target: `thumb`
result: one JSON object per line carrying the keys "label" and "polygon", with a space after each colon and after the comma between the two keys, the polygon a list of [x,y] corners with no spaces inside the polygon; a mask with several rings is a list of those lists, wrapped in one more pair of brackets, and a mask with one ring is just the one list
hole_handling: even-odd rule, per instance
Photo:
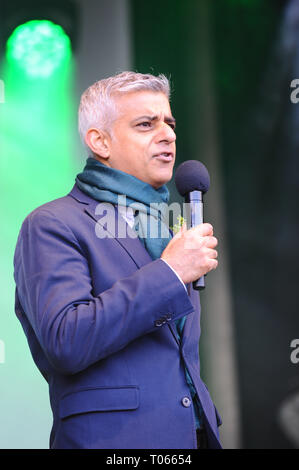
{"label": "thumb", "polygon": [[181,226],[180,226],[179,230],[176,234],[175,237],[178,238],[182,236],[184,232],[188,231],[187,230],[187,225],[185,220]]}
{"label": "thumb", "polygon": [[186,221],[184,221],[180,228],[180,232],[184,232],[187,231],[187,226]]}

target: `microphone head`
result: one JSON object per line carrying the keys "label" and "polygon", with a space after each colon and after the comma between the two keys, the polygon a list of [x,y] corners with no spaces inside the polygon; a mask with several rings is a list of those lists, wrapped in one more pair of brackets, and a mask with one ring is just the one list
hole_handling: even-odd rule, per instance
{"label": "microphone head", "polygon": [[210,186],[210,178],[209,173],[207,169],[204,164],[199,161],[195,160],[188,160],[179,165],[175,173],[175,183],[178,191],[180,195],[184,196],[192,191],[201,191],[202,193],[206,193]]}

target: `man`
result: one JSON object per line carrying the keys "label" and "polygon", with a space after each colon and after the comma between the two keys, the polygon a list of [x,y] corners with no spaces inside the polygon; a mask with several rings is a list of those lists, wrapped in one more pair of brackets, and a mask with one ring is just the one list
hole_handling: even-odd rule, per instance
{"label": "man", "polygon": [[[54,418],[50,441],[51,448],[149,448],[190,449],[200,447],[219,448],[218,431],[219,417],[199,373],[198,345],[200,333],[200,309],[198,292],[193,290],[192,282],[217,266],[216,240],[210,223],[188,230],[184,227],[172,239],[168,227],[165,234],[165,219],[160,210],[153,214],[149,209],[152,203],[168,203],[168,191],[165,184],[171,179],[175,160],[175,123],[169,104],[169,84],[165,77],[124,72],[93,84],[82,96],[79,111],[79,130],[89,152],[86,168],[77,177],[75,186],[68,195],[37,208],[24,220],[17,244],[15,255],[16,311],[26,334],[34,360],[49,384],[51,406]],[[150,237],[147,230],[152,223],[160,229],[158,237]],[[122,206],[117,204],[120,195],[125,196],[127,202]],[[138,237],[134,216],[138,219]]]}

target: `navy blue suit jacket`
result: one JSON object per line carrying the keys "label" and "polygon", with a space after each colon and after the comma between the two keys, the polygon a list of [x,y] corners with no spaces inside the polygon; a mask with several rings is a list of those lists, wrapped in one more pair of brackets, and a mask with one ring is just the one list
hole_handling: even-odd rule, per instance
{"label": "navy blue suit jacket", "polygon": [[[206,386],[201,380],[198,350],[200,331],[200,309],[198,293],[189,285],[189,296],[175,273],[160,259],[153,261],[139,239],[115,210],[109,215],[111,224],[105,224],[98,216],[99,203],[86,195],[75,185],[70,194],[37,208],[23,222],[15,251],[16,313],[26,334],[34,361],[49,384],[50,400],[53,413],[53,424],[50,440],[50,448],[179,449],[196,449],[196,434],[193,408],[185,398],[191,396],[185,377],[185,366],[187,366],[202,404],[210,447],[219,448],[218,430],[219,418]],[[176,337],[175,320],[187,315],[181,342]],[[115,221],[127,229],[127,236],[119,236],[109,232]],[[103,230],[108,237],[102,238]]]}

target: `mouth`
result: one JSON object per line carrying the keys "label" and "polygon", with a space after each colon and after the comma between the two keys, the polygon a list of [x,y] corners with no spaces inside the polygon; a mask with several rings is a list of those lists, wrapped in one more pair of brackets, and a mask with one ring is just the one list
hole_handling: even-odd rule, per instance
{"label": "mouth", "polygon": [[167,162],[172,162],[174,158],[174,154],[170,152],[162,152],[159,154],[157,154],[153,156],[154,158],[160,160],[158,161]]}

